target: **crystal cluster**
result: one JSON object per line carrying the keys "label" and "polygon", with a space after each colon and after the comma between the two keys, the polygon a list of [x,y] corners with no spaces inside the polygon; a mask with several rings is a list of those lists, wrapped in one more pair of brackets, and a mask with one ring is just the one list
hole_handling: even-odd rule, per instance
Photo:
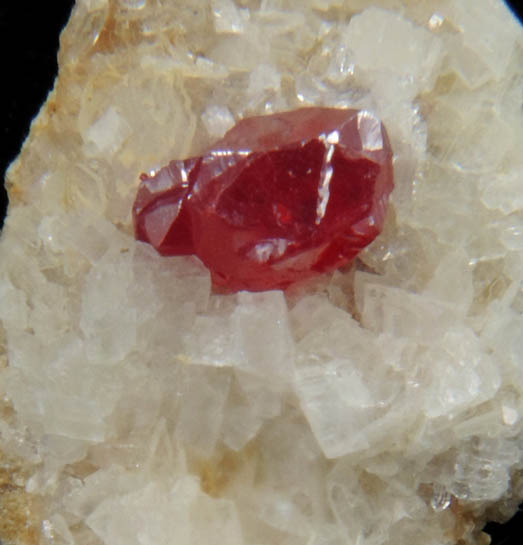
{"label": "crystal cluster", "polygon": [[[78,0],[61,40],[59,78],[7,180],[12,205],[0,241],[0,476],[10,473],[0,488],[0,538],[3,542],[51,545],[397,545],[486,544],[480,527],[489,518],[509,518],[523,496],[523,290],[523,124],[521,103],[523,32],[503,3],[492,0],[435,1],[367,0],[187,0]],[[220,294],[213,291],[209,271],[193,256],[162,257],[148,244],[135,241],[131,213],[140,171],[151,178],[174,158],[200,157],[242,119],[314,107],[364,110],[385,124],[394,154],[394,189],[382,233],[347,267],[277,290]]]}
{"label": "crystal cluster", "polygon": [[325,108],[305,108],[298,110],[243,120],[201,157],[174,161],[150,178],[144,174],[133,209],[136,238],[151,243],[162,255],[196,254],[210,270],[213,284],[229,291],[247,290],[256,291],[284,288],[297,281],[338,268],[348,263],[382,231],[389,195],[393,187],[392,153],[385,129],[371,112]]}

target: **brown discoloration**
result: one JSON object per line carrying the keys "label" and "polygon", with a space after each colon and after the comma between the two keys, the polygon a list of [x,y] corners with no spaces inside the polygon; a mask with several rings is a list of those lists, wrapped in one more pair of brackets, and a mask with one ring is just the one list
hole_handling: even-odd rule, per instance
{"label": "brown discoloration", "polygon": [[194,461],[192,470],[200,477],[200,484],[202,491],[210,496],[215,498],[223,496],[231,484],[248,462],[252,464],[253,460],[258,456],[258,451],[254,443],[250,443],[241,450],[237,452],[229,449],[224,449],[218,454],[209,459]]}
{"label": "brown discoloration", "polygon": [[8,191],[9,196],[10,206],[22,205],[27,203],[27,199],[24,191],[18,183],[17,185],[10,183],[9,177],[6,181],[6,187]]}
{"label": "brown discoloration", "polygon": [[473,532],[476,526],[476,518],[471,511],[466,508],[457,498],[453,497],[450,508],[456,519],[456,523],[454,528],[452,537],[455,541],[457,545],[461,545],[466,543],[466,538],[470,536],[471,532]]}
{"label": "brown discoloration", "polygon": [[53,100],[48,103],[48,108],[47,112],[50,119],[57,113],[58,109],[58,108],[57,104],[55,100]]}
{"label": "brown discoloration", "polygon": [[506,276],[502,275],[491,282],[487,285],[480,296],[483,299],[488,303],[495,299],[500,299],[504,294],[510,285],[511,283],[510,279]]}
{"label": "brown discoloration", "polygon": [[82,481],[89,476],[98,470],[99,468],[86,459],[81,460],[81,461],[65,466],[64,473],[74,478]]}
{"label": "brown discoloration", "polygon": [[386,486],[382,479],[371,473],[364,471],[361,475],[359,479],[359,483],[362,489],[367,496],[372,497],[376,497],[385,492]]}
{"label": "brown discoloration", "polygon": [[0,322],[0,370],[8,366],[8,362],[7,351],[8,351],[7,344],[7,338],[5,330],[1,321]]}
{"label": "brown discoloration", "polygon": [[432,92],[434,96],[441,95],[446,95],[450,93],[458,83],[457,75],[453,72],[449,72],[441,75],[437,78],[436,83]]}
{"label": "brown discoloration", "polygon": [[108,14],[103,28],[99,34],[91,50],[91,53],[110,53],[114,51],[121,45],[135,45],[142,41],[142,35],[140,25],[137,21],[120,20],[117,12],[118,8],[116,2],[110,2]]}
{"label": "brown discoloration", "polygon": [[[489,535],[477,530],[485,524],[488,519],[483,515],[474,512],[468,507],[462,503],[455,496],[451,496],[451,502],[448,509],[445,513],[441,512],[440,515],[449,514],[453,515],[454,521],[454,527],[446,533],[446,537],[456,545],[469,545],[474,542],[477,545],[488,545],[490,541]],[[418,494],[425,502],[429,506],[434,493],[434,488],[432,484],[426,483],[422,483],[418,488]]]}
{"label": "brown discoloration", "polygon": [[110,1],[109,6],[109,10],[103,27],[97,37],[91,50],[93,54],[98,52],[107,53],[115,50],[117,43],[117,23],[115,15],[116,15],[116,6],[114,1]]}
{"label": "brown discoloration", "polygon": [[38,545],[40,538],[40,522],[35,513],[38,509],[36,498],[26,492],[24,485],[28,477],[27,470],[14,460],[8,458],[0,452],[0,542],[5,545]]}
{"label": "brown discoloration", "polygon": [[501,299],[511,284],[511,279],[504,273],[503,268],[504,264],[502,260],[495,260],[491,261],[478,263],[474,270],[474,287],[476,292],[472,306],[472,313],[480,312],[482,308],[486,306],[494,300]]}

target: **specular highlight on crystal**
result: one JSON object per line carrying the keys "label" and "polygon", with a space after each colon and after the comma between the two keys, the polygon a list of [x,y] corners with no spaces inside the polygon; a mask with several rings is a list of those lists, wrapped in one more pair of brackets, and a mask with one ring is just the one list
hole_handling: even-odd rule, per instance
{"label": "specular highlight on crystal", "polygon": [[136,237],[151,244],[163,255],[196,254],[210,270],[214,284],[228,291],[248,290],[255,291],[286,288],[294,282],[337,269],[349,262],[378,235],[383,227],[389,196],[393,188],[392,152],[386,130],[374,114],[364,110],[321,108],[303,108],[293,111],[244,119],[200,157],[174,161],[151,177],[143,175],[133,209]]}

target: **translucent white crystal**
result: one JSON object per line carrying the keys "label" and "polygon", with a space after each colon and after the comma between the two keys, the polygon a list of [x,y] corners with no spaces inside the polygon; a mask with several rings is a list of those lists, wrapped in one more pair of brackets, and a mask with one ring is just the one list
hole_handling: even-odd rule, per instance
{"label": "translucent white crystal", "polygon": [[261,64],[252,71],[249,80],[249,85],[247,90],[248,96],[252,97],[251,100],[253,106],[258,104],[269,97],[271,92],[277,92],[280,90],[281,82],[281,75],[275,66],[267,64]]}
{"label": "translucent white crystal", "polygon": [[202,120],[210,136],[217,138],[222,137],[234,124],[234,119],[231,113],[227,107],[215,105],[209,105],[202,115]]}
{"label": "translucent white crystal", "polygon": [[[82,316],[80,322],[80,328],[85,337],[88,357],[94,361],[108,363],[120,361],[136,344],[136,311],[125,312],[133,278],[129,260],[118,265],[109,264],[103,265],[93,271],[86,279],[84,293],[82,299]],[[107,306],[104,291],[99,288],[102,284],[110,291],[114,299],[112,306]]]}
{"label": "translucent white crystal", "polygon": [[394,398],[399,394],[401,386],[393,371],[395,355],[391,349],[389,361],[378,370],[373,363],[384,359],[379,345],[371,340],[372,335],[347,316],[337,317],[337,309],[332,307],[331,315],[320,330],[314,330],[300,341],[298,360],[301,364],[296,377],[296,388],[304,412],[325,454],[332,458],[369,447],[369,438],[372,434],[367,428],[385,415],[386,409]]}
{"label": "translucent white crystal", "polygon": [[361,299],[358,303],[364,326],[377,332],[387,333],[395,336],[413,338],[425,344],[438,343],[442,335],[456,326],[455,308],[429,296],[416,295],[390,286],[379,284],[379,280],[376,276],[365,273],[357,273],[356,281]]}
{"label": "translucent white crystal", "polygon": [[500,209],[506,214],[520,210],[523,206],[523,197],[520,190],[522,182],[522,178],[523,174],[519,171],[513,171],[509,173],[503,173],[492,175],[487,178],[482,198],[483,203],[489,208]]}
{"label": "translucent white crystal", "polygon": [[[431,417],[436,417],[446,414],[452,414],[457,410],[472,406],[492,397],[500,386],[500,379],[498,371],[488,357],[482,354],[478,341],[472,333],[465,331],[455,331],[445,334],[445,351],[435,350],[429,350],[421,355],[420,365],[425,370],[425,376],[420,380],[426,380],[430,384],[425,400],[425,413]],[[428,379],[427,374],[432,375]]]}
{"label": "translucent white crystal", "polygon": [[247,400],[243,399],[239,400],[234,398],[230,400],[230,405],[226,408],[224,421],[222,427],[222,438],[224,443],[230,448],[237,451],[243,448],[250,440],[254,438],[260,429],[264,421],[256,406],[254,406]]}
{"label": "translucent white crystal", "polygon": [[125,122],[124,118],[118,113],[114,107],[110,107],[86,132],[86,142],[92,146],[98,153],[115,153],[121,146],[123,142],[130,132],[130,128]]}
{"label": "translucent white crystal", "polygon": [[430,81],[441,57],[441,45],[439,39],[422,28],[417,27],[401,16],[395,13],[375,7],[371,7],[353,17],[349,24],[347,32],[347,41],[354,53],[354,60],[355,64],[369,70],[380,70],[394,73],[402,77],[411,78],[421,88]]}
{"label": "translucent white crystal", "polygon": [[216,32],[221,33],[238,33],[243,32],[244,26],[241,14],[232,0],[213,0],[212,5]]}
{"label": "translucent white crystal", "polygon": [[450,506],[452,499],[451,494],[440,484],[436,483],[433,487],[433,495],[430,502],[432,508],[436,511],[442,511],[446,509]]}
{"label": "translucent white crystal", "polygon": [[[488,0],[484,9],[472,0],[467,0],[466,2],[450,4],[444,8],[445,12],[462,33],[464,42],[488,68],[497,79],[501,76],[509,63],[510,57],[520,30],[516,21],[504,3]],[[489,32],[484,32],[487,27]]]}
{"label": "translucent white crystal", "polygon": [[331,31],[323,42],[324,52],[326,56],[330,56],[329,64],[326,73],[327,79],[334,83],[338,84],[344,81],[349,77],[353,75],[355,70],[354,55],[350,43],[348,34],[343,32],[340,33],[338,28],[336,31]]}
{"label": "translucent white crystal", "polygon": [[[294,347],[288,324],[287,306],[283,294],[277,291],[254,294],[246,292],[241,292],[238,297],[238,304],[232,317],[233,329],[236,338],[241,345],[242,355],[244,359],[241,365],[242,369],[256,375],[263,375],[267,380],[279,379],[288,380],[293,374]],[[269,345],[266,340],[270,339]]]}
{"label": "translucent white crystal", "polygon": [[[282,293],[274,291],[255,294],[240,292],[236,298],[237,305],[233,310],[218,316],[197,317],[192,331],[186,338],[185,349],[181,357],[183,361],[221,367],[233,367],[253,374],[262,376],[268,381],[281,384],[293,375],[293,343],[289,329],[286,304]],[[265,344],[268,338],[272,339],[270,345]]]}
{"label": "translucent white crystal", "polygon": [[141,544],[168,544],[174,541],[183,545],[197,542],[213,544],[230,543],[232,545],[239,545],[243,544],[240,526],[234,505],[228,500],[218,500],[207,497],[200,491],[198,481],[193,477],[180,477],[172,483],[151,482],[142,488],[136,488],[123,495],[111,494],[95,508],[86,520],[87,524],[106,545]]}
{"label": "translucent white crystal", "polygon": [[[189,505],[196,497],[198,493],[198,483],[193,479],[187,478],[175,484],[172,490],[157,483],[151,483],[143,489],[121,496],[110,496],[103,501],[86,520],[89,527],[108,545],[121,545],[125,543],[140,544],[167,543],[174,538],[181,543],[188,542],[190,535],[190,528],[185,522],[189,516]],[[176,497],[184,498],[181,502],[175,502]]]}
{"label": "translucent white crystal", "polygon": [[496,500],[506,490],[509,474],[508,469],[520,455],[518,445],[506,440],[473,437],[460,452],[455,463],[455,473],[451,491],[458,497],[474,501],[483,500]]}
{"label": "translucent white crystal", "polygon": [[180,409],[176,431],[177,436],[182,442],[195,448],[204,456],[208,456],[212,453],[219,435],[224,415],[224,409],[229,390],[230,377],[218,371],[208,372],[202,367],[194,367],[187,370],[177,393],[180,398]]}

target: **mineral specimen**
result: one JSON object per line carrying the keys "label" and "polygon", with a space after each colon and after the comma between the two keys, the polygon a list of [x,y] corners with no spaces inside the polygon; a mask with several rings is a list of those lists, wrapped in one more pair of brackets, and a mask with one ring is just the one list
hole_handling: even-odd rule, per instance
{"label": "mineral specimen", "polygon": [[376,117],[367,111],[346,110],[327,108],[306,108],[294,111],[245,119],[232,129],[202,157],[172,162],[152,177],[144,176],[133,209],[136,238],[150,243],[163,255],[196,254],[210,270],[214,284],[230,291],[245,289],[253,291],[283,288],[296,281],[338,268],[351,260],[378,235],[383,226],[389,195],[393,187],[392,153],[385,129]]}
{"label": "mineral specimen", "polygon": [[[523,31],[503,4],[495,0],[77,0],[71,19],[61,38],[60,75],[7,179],[11,205],[0,242],[0,536],[1,543],[24,543],[8,529],[18,526],[34,545],[485,545],[484,521],[510,517],[523,497],[523,112],[521,105]],[[135,240],[131,214],[138,172],[157,172],[173,158],[201,157],[239,120],[311,107],[373,111],[386,127],[394,155],[394,189],[382,233],[348,266],[281,290],[216,294],[207,268],[193,256],[162,257],[150,245]]]}

